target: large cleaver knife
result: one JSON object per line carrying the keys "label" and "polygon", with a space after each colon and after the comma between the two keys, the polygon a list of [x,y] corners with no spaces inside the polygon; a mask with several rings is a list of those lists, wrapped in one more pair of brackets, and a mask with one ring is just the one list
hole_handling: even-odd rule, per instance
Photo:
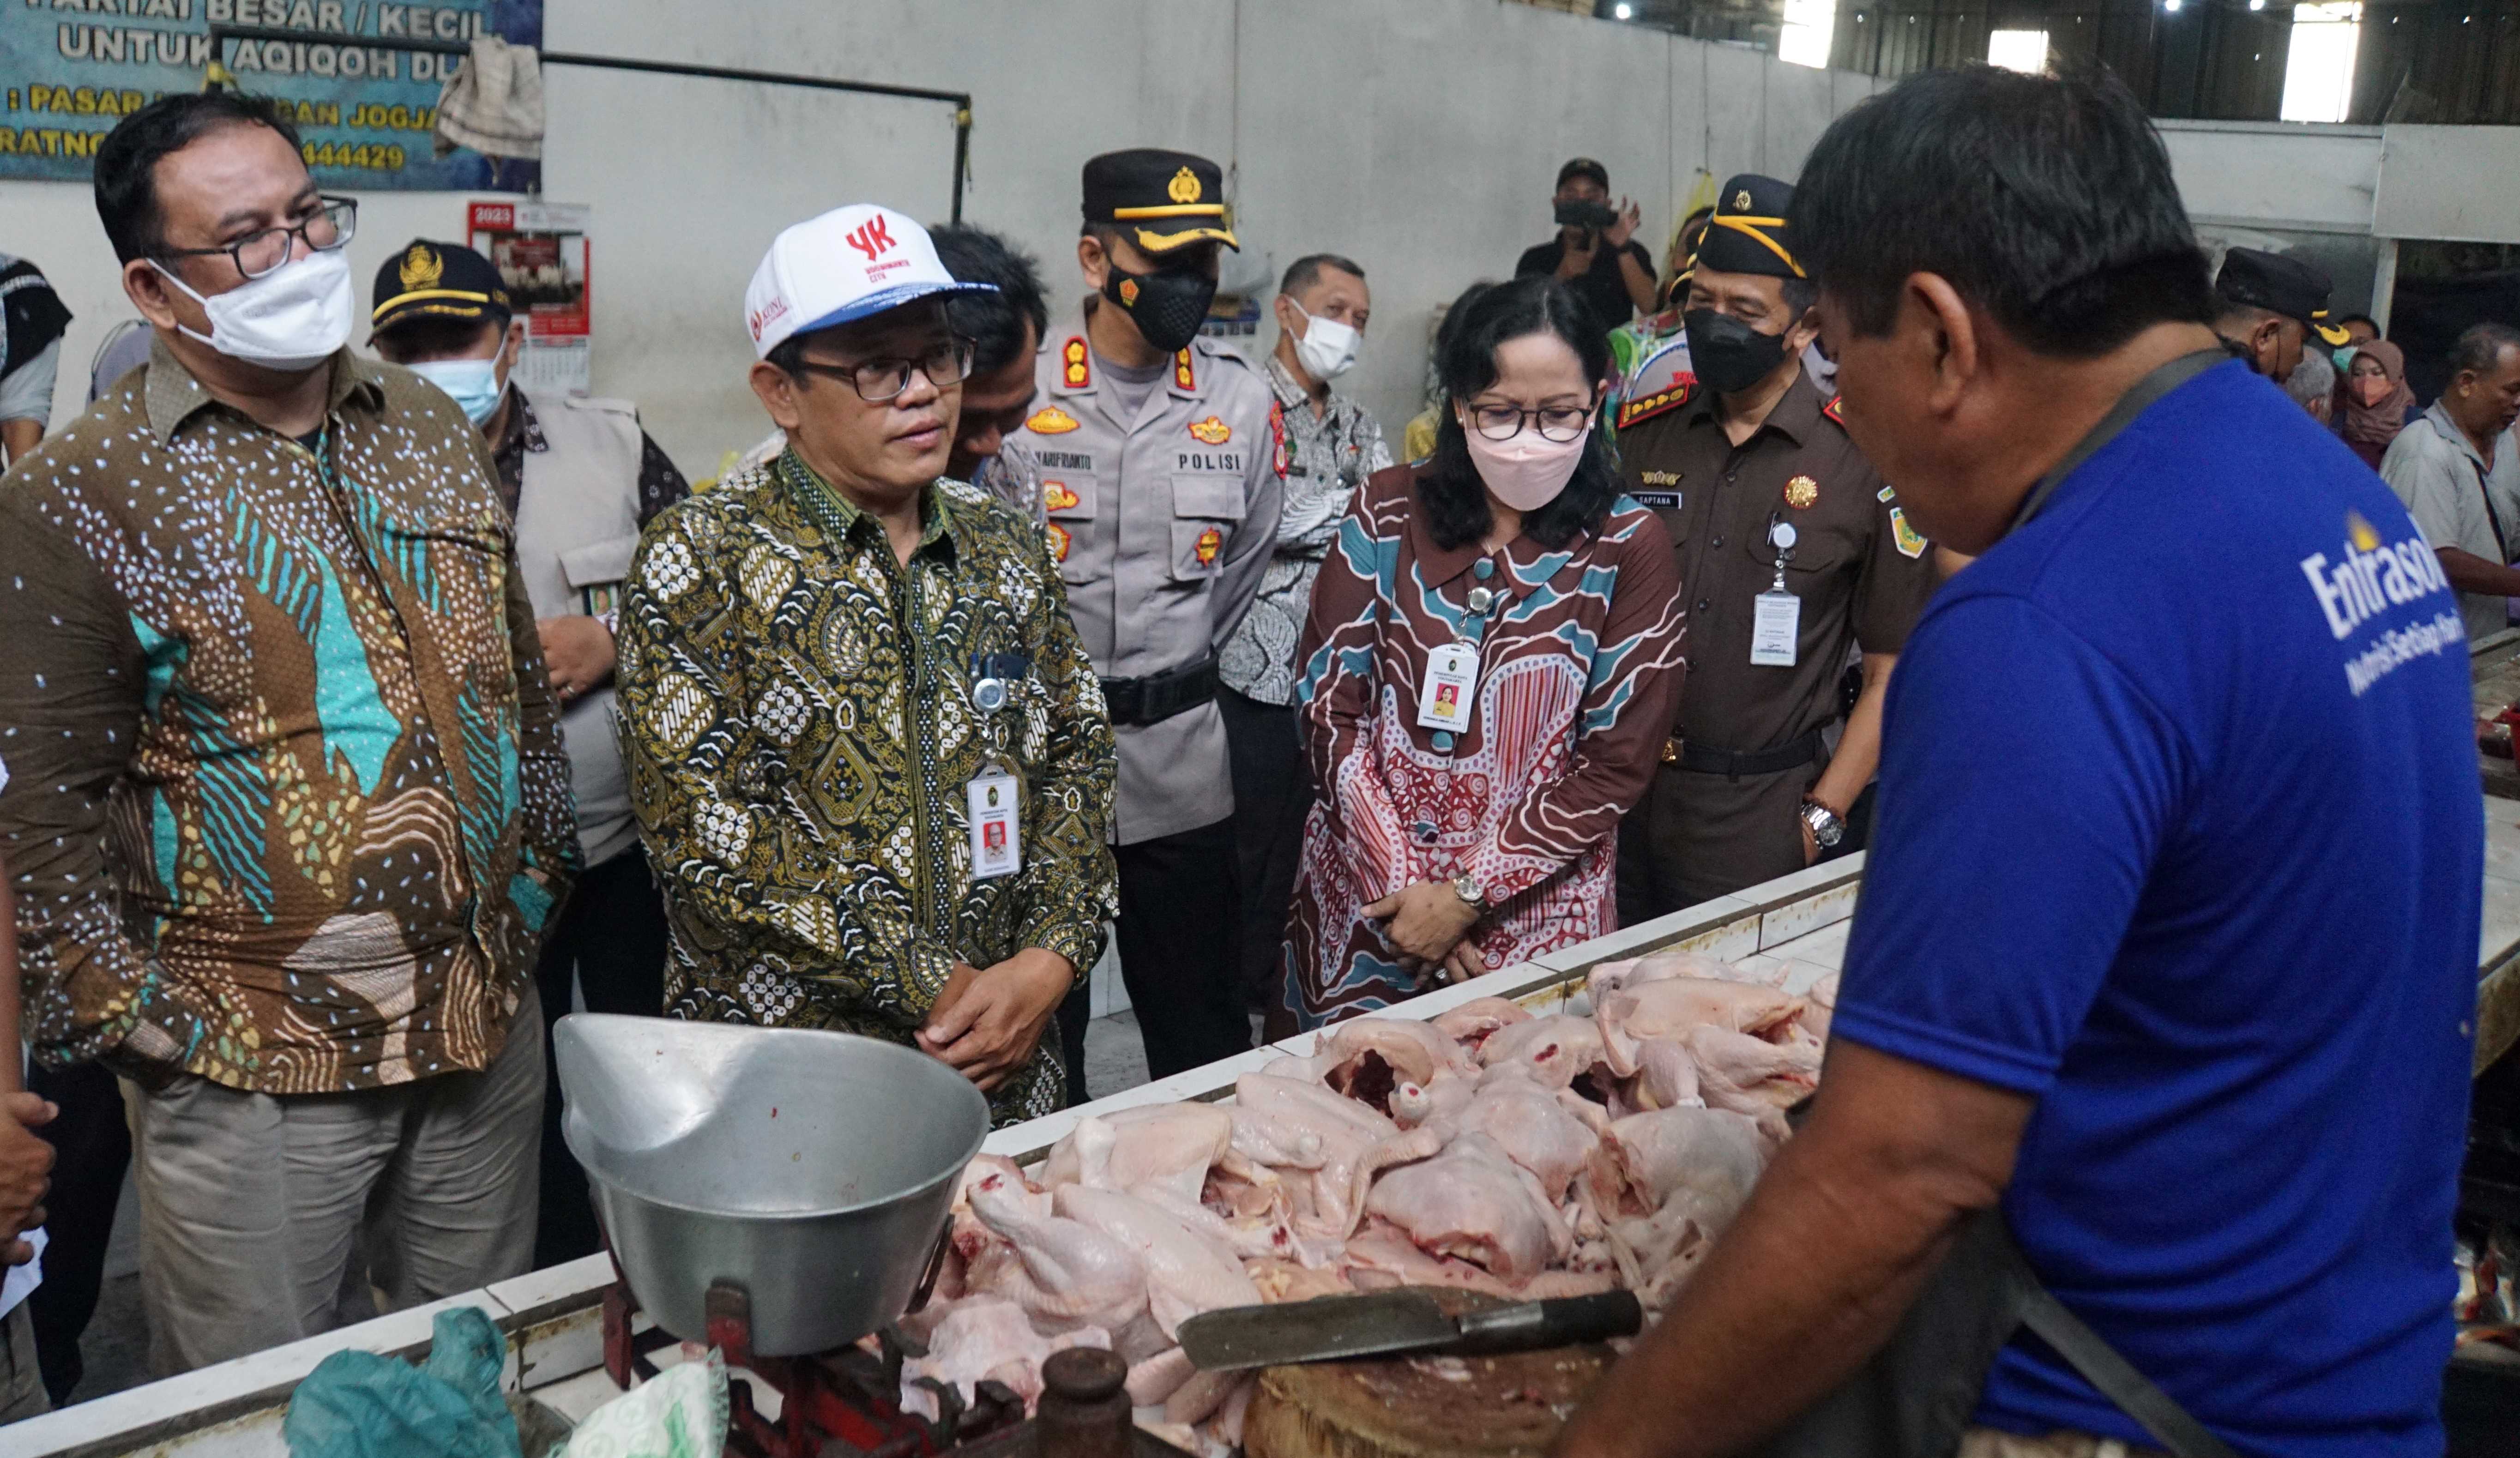
{"label": "large cleaver knife", "polygon": [[1552,1347],[1635,1335],[1642,1327],[1642,1311],[1634,1294],[1624,1291],[1504,1305],[1448,1317],[1433,1297],[1420,1291],[1395,1290],[1358,1295],[1322,1297],[1298,1302],[1227,1308],[1200,1313],[1178,1324],[1177,1340],[1198,1370],[1229,1370],[1365,1356],[1424,1351],[1476,1354]]}

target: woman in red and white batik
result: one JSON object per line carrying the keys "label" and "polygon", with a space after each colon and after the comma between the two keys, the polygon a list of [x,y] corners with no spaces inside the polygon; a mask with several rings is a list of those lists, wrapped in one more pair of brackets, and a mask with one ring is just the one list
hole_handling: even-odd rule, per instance
{"label": "woman in red and white batik", "polygon": [[1433,457],[1371,477],[1333,542],[1316,586],[1299,660],[1298,706],[1318,797],[1305,830],[1281,996],[1269,1012],[1275,1036],[1371,1012],[1432,987],[1582,941],[1613,929],[1616,825],[1644,791],[1670,729],[1682,675],[1683,619],[1672,548],[1657,519],[1627,497],[1593,425],[1609,365],[1607,346],[1564,286],[1539,276],[1495,287],[1457,308],[1437,351],[1446,399]]}

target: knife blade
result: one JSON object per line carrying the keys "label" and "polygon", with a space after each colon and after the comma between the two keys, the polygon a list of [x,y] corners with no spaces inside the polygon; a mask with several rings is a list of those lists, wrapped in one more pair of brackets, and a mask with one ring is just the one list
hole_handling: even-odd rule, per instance
{"label": "knife blade", "polygon": [[1358,1295],[1322,1297],[1299,1302],[1229,1308],[1200,1313],[1182,1322],[1176,1331],[1181,1346],[1199,1370],[1230,1370],[1324,1360],[1423,1351],[1474,1354],[1572,1344],[1637,1334],[1643,1316],[1634,1294],[1625,1291],[1509,1304],[1448,1317],[1431,1295],[1418,1290],[1395,1290]]}

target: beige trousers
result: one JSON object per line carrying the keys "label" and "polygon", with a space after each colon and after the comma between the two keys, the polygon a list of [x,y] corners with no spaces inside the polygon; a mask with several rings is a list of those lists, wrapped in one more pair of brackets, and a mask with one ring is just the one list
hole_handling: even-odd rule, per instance
{"label": "beige trousers", "polygon": [[1963,1435],[1958,1458],[2168,1458],[2160,1450],[2070,1430],[2058,1430],[2041,1436],[2029,1436],[1988,1428],[1973,1428]]}
{"label": "beige trousers", "polygon": [[53,1411],[43,1383],[37,1361],[29,1305],[22,1300],[0,1320],[0,1426]]}
{"label": "beige trousers", "polygon": [[536,1219],[545,1056],[541,1012],[530,982],[500,1054],[487,1070],[341,1094],[276,1096],[241,1091],[187,1074],[156,1092],[123,1082],[142,1219],[141,1289],[151,1325],[151,1366],[160,1378],[329,1331],[361,1313],[363,1287],[372,1284],[391,1309],[431,1301],[529,1270]]}

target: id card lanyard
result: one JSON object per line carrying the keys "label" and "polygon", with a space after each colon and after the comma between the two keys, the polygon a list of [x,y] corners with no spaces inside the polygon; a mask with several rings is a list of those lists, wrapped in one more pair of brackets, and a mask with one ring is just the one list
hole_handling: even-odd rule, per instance
{"label": "id card lanyard", "polygon": [[1772,516],[1767,537],[1777,553],[1772,587],[1756,596],[1749,661],[1755,666],[1792,667],[1797,663],[1800,601],[1787,587],[1785,573],[1798,534],[1792,524]]}
{"label": "id card lanyard", "polygon": [[[1418,697],[1418,726],[1459,735],[1469,727],[1474,712],[1481,648],[1488,619],[1505,595],[1487,585],[1483,575],[1467,594],[1467,608],[1459,639],[1430,651]],[[1482,558],[1476,566],[1493,572],[1492,560]]]}

